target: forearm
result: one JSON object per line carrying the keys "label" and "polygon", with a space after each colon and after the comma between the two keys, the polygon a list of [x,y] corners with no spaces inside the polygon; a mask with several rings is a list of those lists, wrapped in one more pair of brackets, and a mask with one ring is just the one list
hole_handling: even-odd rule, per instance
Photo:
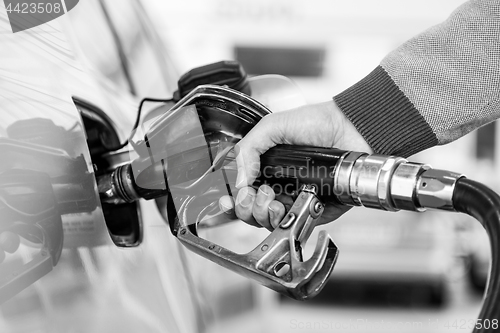
{"label": "forearm", "polygon": [[365,78],[333,99],[374,150],[379,153],[408,156],[435,145],[448,143],[493,120],[500,117],[500,1],[496,0],[470,1],[461,6],[443,23],[431,28],[408,41],[385,57],[379,66]]}

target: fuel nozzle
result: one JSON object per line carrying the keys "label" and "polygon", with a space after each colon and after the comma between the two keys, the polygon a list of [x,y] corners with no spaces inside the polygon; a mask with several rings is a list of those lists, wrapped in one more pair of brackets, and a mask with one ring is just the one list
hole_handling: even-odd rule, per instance
{"label": "fuel nozzle", "polygon": [[[313,257],[303,263],[301,249],[309,237],[322,213],[325,204],[361,206],[390,211],[404,210],[421,211],[427,208],[454,210],[452,201],[455,183],[462,176],[451,172],[431,169],[428,165],[409,162],[403,158],[338,150],[340,149],[281,145],[273,148],[261,156],[261,174],[254,185],[265,183],[277,190],[294,197],[294,204],[275,230],[253,250],[246,254],[237,254],[198,236],[197,231],[198,224],[208,215],[212,220],[221,217],[227,219],[227,214],[214,212],[218,199],[225,193],[229,173],[236,174],[235,157],[228,153],[233,150],[214,147],[213,160],[196,159],[198,148],[175,155],[170,159],[160,160],[144,168],[135,168],[131,162],[98,179],[98,186],[102,200],[111,203],[130,202],[141,198],[150,199],[166,196],[166,210],[171,231],[186,247],[202,256],[242,275],[256,280],[268,287],[293,298],[303,300],[313,297],[323,288],[336,262],[338,250],[329,235],[322,231],[319,236]],[[134,170],[143,171],[134,175]],[[139,184],[147,184],[146,189]]]}
{"label": "fuel nozzle", "polygon": [[253,250],[246,254],[237,254],[198,236],[197,227],[210,220],[210,225],[236,218],[220,211],[218,200],[224,195],[234,196],[236,176],[238,171],[234,147],[262,118],[271,113],[266,107],[243,93],[224,87],[206,85],[197,87],[180,100],[174,107],[155,121],[140,140],[132,144],[139,158],[97,178],[101,201],[116,204],[138,200],[160,198],[171,231],[185,246],[200,255],[242,275],[254,279],[272,289],[296,299],[307,299],[317,294],[324,286],[335,264],[338,251],[328,233],[320,232],[313,257],[303,262],[302,250],[323,211],[324,205],[339,205],[362,206],[390,211],[404,210],[419,211],[429,207],[453,211],[452,199],[455,183],[460,175],[448,171],[433,170],[427,165],[409,162],[404,158],[347,151],[339,149],[283,145],[274,147],[261,156],[260,174],[253,186],[268,184],[277,192],[294,197],[294,204],[275,230]]}
{"label": "fuel nozzle", "polygon": [[[429,165],[411,162],[399,157],[339,150],[340,149],[284,145],[281,145],[271,149],[261,156],[261,174],[254,185],[267,184],[284,194],[295,196],[302,185],[309,184],[314,185],[318,188],[317,195],[325,204],[337,204],[353,206],[361,206],[390,211],[406,210],[411,211],[422,211],[428,208],[454,211],[452,197],[455,184],[462,175],[450,171],[433,169]],[[104,202],[116,204],[135,201],[143,198],[148,200],[164,196],[168,194],[167,163],[160,161],[146,168],[141,175],[134,175],[132,164],[125,164],[98,178],[98,187],[101,199]],[[191,163],[204,166],[192,173],[191,177],[201,176],[207,165],[212,165],[209,161],[202,162],[198,160]],[[195,179],[186,178],[175,183],[184,182]],[[233,164],[230,168],[234,173],[237,169]],[[229,163],[234,163],[234,157],[231,157]],[[136,181],[142,180],[143,187]],[[174,160],[181,157],[177,155]]]}

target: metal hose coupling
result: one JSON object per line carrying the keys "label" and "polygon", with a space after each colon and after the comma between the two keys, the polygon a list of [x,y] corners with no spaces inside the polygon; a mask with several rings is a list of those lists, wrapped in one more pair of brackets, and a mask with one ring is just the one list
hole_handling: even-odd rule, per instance
{"label": "metal hose coupling", "polygon": [[339,201],[343,204],[354,206],[361,206],[390,211],[406,210],[411,211],[422,211],[427,208],[431,208],[450,211],[454,211],[452,198],[456,181],[463,176],[454,172],[433,169],[427,164],[408,162],[405,158],[375,154],[371,155],[357,152],[347,152],[337,164],[334,177],[334,190]]}

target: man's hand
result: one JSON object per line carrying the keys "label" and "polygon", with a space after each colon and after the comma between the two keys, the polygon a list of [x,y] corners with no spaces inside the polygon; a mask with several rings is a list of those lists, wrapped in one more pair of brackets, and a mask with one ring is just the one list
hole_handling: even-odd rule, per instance
{"label": "man's hand", "polygon": [[[283,195],[276,197],[274,191],[267,185],[261,186],[258,191],[248,186],[254,182],[260,170],[260,155],[276,145],[281,144],[319,146],[317,147],[334,147],[345,150],[351,150],[372,153],[373,151],[356,129],[332,100],[324,103],[303,106],[296,109],[272,114],[263,118],[236,146],[238,173],[236,187],[240,188],[236,199],[235,208],[236,215],[244,221],[250,224],[263,226],[271,230],[277,226],[293,202],[291,198]],[[320,223],[325,223],[334,220],[347,211],[348,207],[326,207]],[[220,205],[223,210],[231,209],[233,205],[229,197],[221,198]]]}

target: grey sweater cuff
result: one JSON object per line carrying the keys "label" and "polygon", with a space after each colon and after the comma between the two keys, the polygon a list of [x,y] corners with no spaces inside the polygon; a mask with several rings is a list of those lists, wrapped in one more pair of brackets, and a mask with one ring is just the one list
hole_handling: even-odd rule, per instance
{"label": "grey sweater cuff", "polygon": [[333,97],[335,102],[357,129],[374,151],[380,154],[393,155],[407,157],[438,144],[438,140],[431,128],[422,116],[382,67],[378,66],[365,78],[341,93]]}

